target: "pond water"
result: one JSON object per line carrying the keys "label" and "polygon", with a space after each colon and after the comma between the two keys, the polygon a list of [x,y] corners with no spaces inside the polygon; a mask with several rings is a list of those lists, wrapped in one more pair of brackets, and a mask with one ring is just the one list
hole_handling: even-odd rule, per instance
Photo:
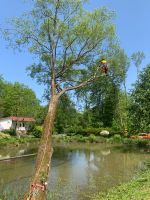
{"label": "pond water", "polygon": [[[102,191],[106,191],[114,186],[118,185],[123,182],[125,182],[135,176],[137,170],[142,167],[143,163],[149,156],[149,154],[147,154],[142,151],[123,151],[122,148],[117,148],[113,145],[103,144],[79,144],[77,145],[73,144],[65,145],[58,145],[54,146],[54,152],[52,162],[52,168],[50,178],[50,183],[49,188],[51,197],[48,199],[57,200],[83,200],[90,199],[90,196],[98,192]],[[9,161],[0,161],[0,193],[4,192],[8,193],[12,190],[19,194],[19,189],[22,193],[28,185],[29,180],[33,172],[35,163],[35,156]],[[33,145],[24,145],[17,147],[0,147],[0,159],[9,157],[17,155],[28,154],[37,152],[37,144]]]}

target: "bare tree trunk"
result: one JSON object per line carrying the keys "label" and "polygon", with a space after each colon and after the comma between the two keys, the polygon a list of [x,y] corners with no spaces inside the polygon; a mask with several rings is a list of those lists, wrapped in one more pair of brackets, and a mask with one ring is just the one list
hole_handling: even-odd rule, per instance
{"label": "bare tree trunk", "polygon": [[55,116],[58,99],[58,96],[54,95],[51,100],[49,104],[49,109],[46,117],[44,123],[43,128],[43,132],[39,147],[37,158],[36,165],[35,173],[31,182],[31,183],[28,195],[25,199],[28,200],[45,200],[46,198],[47,186],[49,171],[50,171],[51,157],[53,152],[52,145],[52,133]]}

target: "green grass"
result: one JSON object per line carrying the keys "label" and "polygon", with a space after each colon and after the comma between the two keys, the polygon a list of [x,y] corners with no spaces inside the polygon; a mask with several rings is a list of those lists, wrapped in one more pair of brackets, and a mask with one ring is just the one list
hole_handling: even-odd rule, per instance
{"label": "green grass", "polygon": [[36,141],[38,141],[38,139],[36,138],[27,137],[23,138],[12,137],[8,138],[4,138],[0,139],[0,145],[13,144],[17,145],[20,144],[28,143]]}
{"label": "green grass", "polygon": [[102,143],[119,144],[123,144],[124,146],[134,148],[132,147],[141,148],[147,148],[150,144],[150,140],[146,139],[134,139],[122,137],[118,134],[115,134],[115,135],[111,137],[104,136],[97,136],[93,134],[92,134],[88,136],[78,135],[74,135],[70,136],[62,134],[57,134],[59,135],[53,135],[53,141],[59,143],[63,142],[68,143],[74,142],[77,143]]}
{"label": "green grass", "polygon": [[140,172],[140,175],[139,175],[135,178],[129,182],[121,185],[117,187],[112,189],[107,193],[101,193],[98,195],[92,198],[91,200],[150,200],[150,169],[149,169],[144,172]]}
{"label": "green grass", "polygon": [[92,134],[88,136],[76,135],[72,136],[62,135],[53,135],[53,141],[56,142],[64,142],[71,143],[69,142],[89,143],[103,143],[107,141],[107,138],[100,136],[96,136]]}

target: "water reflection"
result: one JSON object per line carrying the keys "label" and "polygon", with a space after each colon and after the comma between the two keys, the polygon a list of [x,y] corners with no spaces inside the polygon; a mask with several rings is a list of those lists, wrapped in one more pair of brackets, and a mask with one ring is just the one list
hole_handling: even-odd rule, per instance
{"label": "water reflection", "polygon": [[[148,154],[133,152],[121,152],[120,150],[116,149],[109,145],[100,144],[98,145],[80,145],[56,146],[54,149],[54,153],[52,163],[52,168],[50,178],[50,184],[49,189],[53,197],[50,199],[57,200],[61,199],[66,200],[83,200],[88,199],[91,194],[101,191],[105,191],[114,186],[130,179],[136,172],[137,168],[141,167],[143,161],[148,158]],[[23,184],[28,181],[33,172],[35,161],[35,157],[26,158],[12,161],[0,162],[0,189],[3,190],[3,185],[13,187],[14,183]],[[1,157],[9,156],[21,154],[34,153],[37,148],[28,146],[28,148],[24,147],[19,147],[12,149],[7,149],[4,154],[4,150],[0,149],[0,153]]]}
{"label": "water reflection", "polygon": [[[51,184],[50,189],[52,193],[57,187],[57,189],[57,193],[59,193],[60,197],[55,199],[64,199],[64,192],[67,190],[64,181],[70,189],[71,193],[75,196],[78,194],[78,199],[88,199],[88,196],[94,192],[105,191],[114,186],[126,181],[130,179],[136,171],[138,167],[140,167],[143,160],[145,160],[149,155],[138,153],[132,152],[128,152],[124,153],[116,150],[110,146],[104,145],[97,145],[88,148],[80,147],[74,148],[68,147],[62,151],[62,148],[59,146],[55,152],[58,156],[57,151],[61,152],[62,157],[59,157],[59,159],[68,159],[70,163],[65,163],[61,166],[54,167],[51,174]],[[60,181],[59,185],[61,185],[60,190],[57,186],[59,179]],[[75,192],[79,189],[79,193]],[[69,192],[65,196],[69,196]],[[54,158],[55,161],[55,155]]]}

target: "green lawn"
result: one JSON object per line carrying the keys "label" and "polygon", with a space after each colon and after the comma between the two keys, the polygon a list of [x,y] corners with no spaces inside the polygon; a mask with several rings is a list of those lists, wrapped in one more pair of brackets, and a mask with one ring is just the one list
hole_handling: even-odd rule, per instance
{"label": "green lawn", "polygon": [[135,178],[131,181],[127,183],[112,189],[107,194],[103,193],[103,194],[101,193],[93,198],[91,199],[94,200],[150,200],[150,169],[149,169],[144,172],[140,173],[140,175]]}

